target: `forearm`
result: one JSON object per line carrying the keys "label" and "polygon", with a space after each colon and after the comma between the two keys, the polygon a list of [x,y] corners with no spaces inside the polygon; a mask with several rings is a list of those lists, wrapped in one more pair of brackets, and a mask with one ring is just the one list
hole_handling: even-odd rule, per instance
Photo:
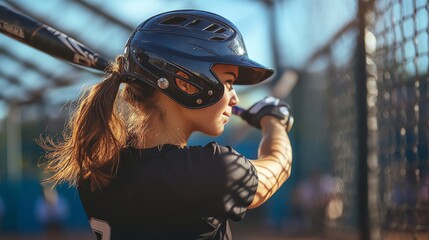
{"label": "forearm", "polygon": [[278,119],[268,116],[261,119],[262,133],[262,138],[259,146],[258,159],[253,161],[252,162],[257,170],[259,181],[257,193],[251,207],[252,208],[259,206],[272,196],[281,186],[287,179],[290,176],[292,160],[292,151],[290,141],[286,132],[285,127]]}
{"label": "forearm", "polygon": [[269,116],[268,116],[261,119],[261,123],[262,129],[261,128],[262,137],[259,145],[258,154],[258,158],[264,158],[270,156],[282,162],[283,162],[290,158],[291,152],[290,140],[289,139],[284,125],[280,123],[279,119]]}

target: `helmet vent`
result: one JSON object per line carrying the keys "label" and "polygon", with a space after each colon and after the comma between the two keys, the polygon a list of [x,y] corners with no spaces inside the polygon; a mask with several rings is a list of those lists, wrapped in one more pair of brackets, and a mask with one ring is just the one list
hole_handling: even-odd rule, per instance
{"label": "helmet vent", "polygon": [[161,22],[160,23],[160,24],[167,25],[178,25],[182,23],[188,19],[189,18],[178,16],[174,16],[176,17],[169,18]]}
{"label": "helmet vent", "polygon": [[226,31],[224,28],[220,28],[213,33],[222,33]]}
{"label": "helmet vent", "polygon": [[188,26],[194,26],[198,25],[201,21],[198,19],[196,19],[191,22],[185,25]]}
{"label": "helmet vent", "polygon": [[210,40],[217,41],[222,41],[226,39],[222,37],[213,37],[211,38],[210,39]]}
{"label": "helmet vent", "polygon": [[218,25],[216,24],[212,24],[202,30],[206,31],[210,31],[209,32],[213,31],[218,28]]}

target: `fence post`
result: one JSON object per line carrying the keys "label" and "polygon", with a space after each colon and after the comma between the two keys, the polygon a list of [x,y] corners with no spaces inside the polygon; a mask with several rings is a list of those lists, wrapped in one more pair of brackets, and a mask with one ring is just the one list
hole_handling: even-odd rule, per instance
{"label": "fence post", "polygon": [[[375,67],[368,58],[371,57],[366,48],[367,44],[375,45],[375,38],[367,38],[366,35],[372,34],[368,27],[374,19],[371,11],[374,6],[373,0],[358,0],[358,38],[356,50],[356,64],[355,69],[356,91],[357,119],[357,129],[358,141],[357,145],[358,163],[358,224],[362,240],[373,240],[380,239],[380,230],[378,209],[377,205],[378,201],[378,159],[377,144],[378,146],[376,108],[377,92],[376,79],[377,75]],[[373,43],[366,42],[373,40]]]}
{"label": "fence post", "polygon": [[364,0],[358,0],[358,31],[359,31],[356,49],[356,61],[355,70],[356,92],[357,118],[357,132],[358,140],[357,138],[358,180],[358,226],[361,240],[370,240],[369,227],[368,198],[368,168],[367,161],[368,151],[367,140],[368,136],[367,115],[368,111],[367,106],[367,90],[366,86],[367,80],[365,42],[364,37],[366,24],[365,21],[366,5]]}

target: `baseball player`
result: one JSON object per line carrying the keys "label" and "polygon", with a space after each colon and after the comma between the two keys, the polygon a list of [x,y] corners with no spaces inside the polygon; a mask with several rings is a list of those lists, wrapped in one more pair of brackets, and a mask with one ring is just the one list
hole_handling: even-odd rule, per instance
{"label": "baseball player", "polygon": [[232,239],[229,222],[242,220],[247,210],[261,205],[275,193],[291,174],[292,151],[287,132],[293,125],[287,104],[273,97],[268,97],[256,103],[242,114],[242,118],[262,132],[257,159],[250,160],[229,146],[222,146],[214,142],[201,146],[188,146],[187,142],[193,132],[198,131],[211,136],[219,136],[231,117],[232,109],[239,101],[233,85],[250,85],[264,81],[272,75],[273,71],[249,59],[240,31],[229,20],[210,12],[191,10],[181,10],[163,13],[150,18],[136,28],[126,43],[124,54],[117,57],[108,70],[105,79],[91,88],[90,92],[83,97],[65,132],[65,139],[58,143],[47,138],[41,143],[47,150],[46,170],[52,174],[46,181],[54,185],[64,182],[76,187],[92,228],[98,239]]}

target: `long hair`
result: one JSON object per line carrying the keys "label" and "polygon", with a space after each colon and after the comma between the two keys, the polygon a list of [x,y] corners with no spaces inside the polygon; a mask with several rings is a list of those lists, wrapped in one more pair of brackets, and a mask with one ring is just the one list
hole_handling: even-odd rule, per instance
{"label": "long hair", "polygon": [[[150,100],[154,94],[154,90],[146,85],[136,84],[127,84],[123,89],[122,94],[118,94],[122,82],[126,82],[123,67],[124,58],[121,54],[109,67],[106,72],[106,76],[102,81],[91,88],[88,94],[83,95],[74,113],[71,117],[62,135],[63,139],[58,142],[49,137],[39,139],[37,143],[46,150],[45,161],[42,165],[44,170],[51,175],[43,181],[54,186],[66,181],[72,186],[76,186],[80,180],[89,180],[92,190],[106,186],[115,175],[117,171],[120,158],[120,150],[137,134],[146,131],[150,118],[156,110],[156,104]],[[125,111],[119,100],[120,95],[134,111]],[[126,119],[121,115],[128,114]]]}

